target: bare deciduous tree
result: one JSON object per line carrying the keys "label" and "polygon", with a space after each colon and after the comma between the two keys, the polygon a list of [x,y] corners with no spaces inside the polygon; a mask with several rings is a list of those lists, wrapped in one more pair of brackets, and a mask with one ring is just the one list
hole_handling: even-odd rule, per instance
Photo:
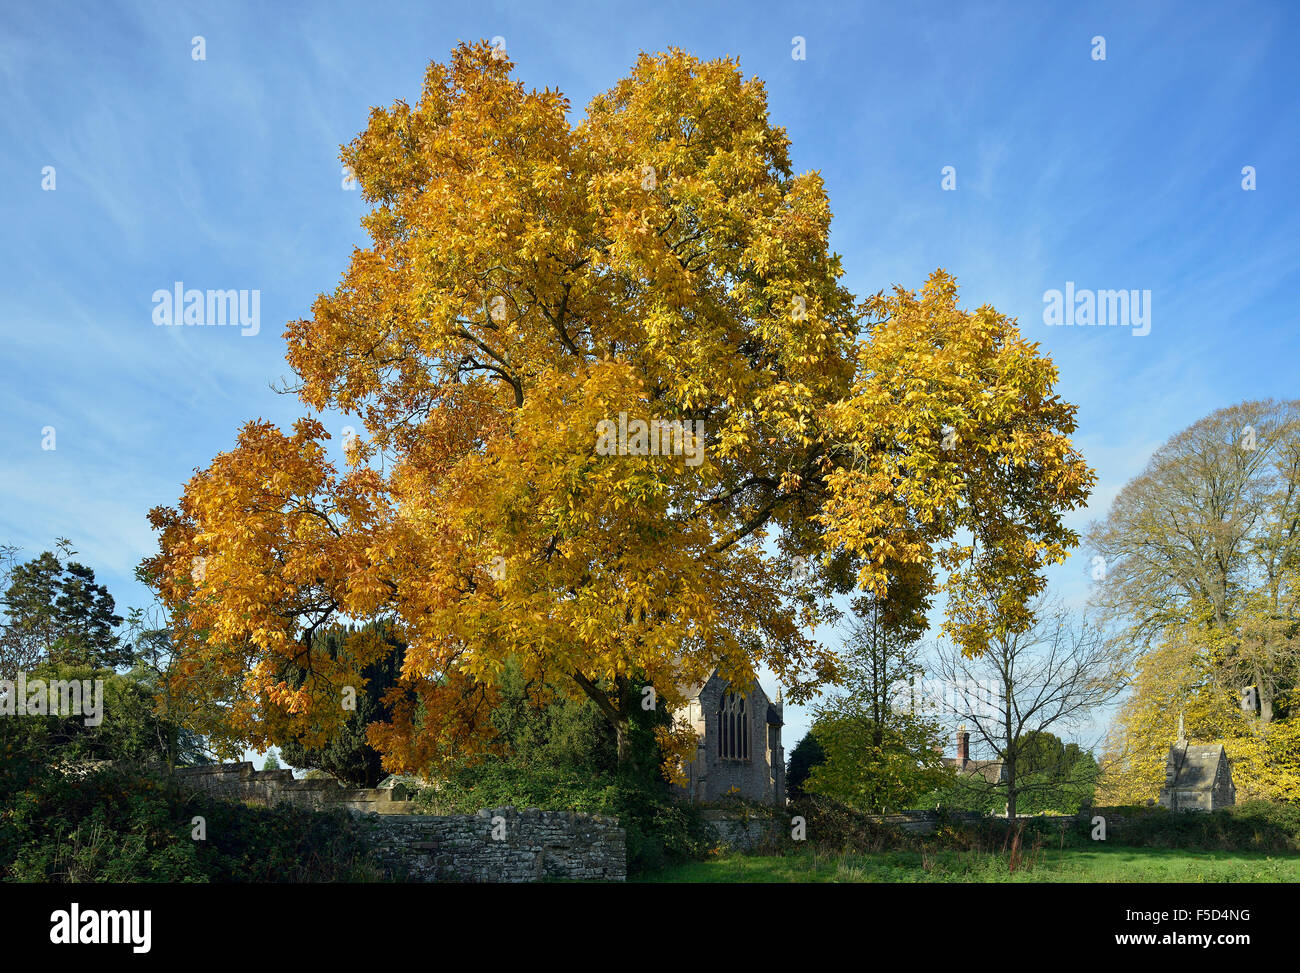
{"label": "bare deciduous tree", "polygon": [[[968,659],[954,646],[940,645],[933,670],[944,687],[944,699],[938,704],[971,729],[976,746],[1002,764],[1001,776],[989,782],[977,776],[968,779],[977,787],[989,787],[1006,796],[1008,816],[1016,816],[1018,798],[1047,784],[1022,772],[1036,734],[1087,731],[1094,712],[1114,699],[1127,683],[1127,662],[1098,626],[1072,615],[1061,604],[1040,602],[1034,609],[1035,621],[1026,631],[995,635],[983,657]],[[1053,787],[1064,783],[1058,774]]]}

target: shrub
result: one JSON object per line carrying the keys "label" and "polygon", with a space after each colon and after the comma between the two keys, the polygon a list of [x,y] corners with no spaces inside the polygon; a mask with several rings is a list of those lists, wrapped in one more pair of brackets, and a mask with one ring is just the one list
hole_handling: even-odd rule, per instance
{"label": "shrub", "polygon": [[[48,882],[305,882],[375,880],[380,874],[369,862],[365,837],[345,811],[325,813],[284,806],[268,809],[226,803],[208,797],[184,797],[169,778],[134,767],[106,765],[82,772],[66,772],[45,768],[30,776],[25,787],[12,793],[0,813],[0,877],[13,881]],[[191,837],[196,815],[206,819],[206,841]]]}
{"label": "shrub", "polygon": [[[1108,841],[1125,846],[1140,847],[1239,851],[1300,851],[1300,805],[1254,801],[1211,812],[1176,812],[1160,806],[1146,807],[1120,807],[1095,809],[1093,813],[1108,818]],[[1086,819],[1078,827],[1079,833],[1087,830]]]}
{"label": "shrub", "polygon": [[790,816],[801,816],[805,819],[808,844],[818,851],[829,853],[851,852],[856,853],[877,852],[889,849],[910,849],[918,846],[918,836],[897,827],[878,822],[873,817],[827,797],[816,795],[808,795],[791,804]]}

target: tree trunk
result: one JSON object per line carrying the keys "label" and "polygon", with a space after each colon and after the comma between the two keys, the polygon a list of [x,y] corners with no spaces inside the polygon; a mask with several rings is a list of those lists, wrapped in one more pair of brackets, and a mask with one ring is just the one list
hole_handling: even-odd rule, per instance
{"label": "tree trunk", "polygon": [[1261,723],[1267,725],[1273,721],[1273,694],[1266,679],[1265,674],[1256,670],[1254,674],[1254,679],[1258,694],[1260,707],[1259,718]]}
{"label": "tree trunk", "polygon": [[613,700],[592,681],[579,672],[573,672],[572,677],[595,704],[614,729],[616,734],[618,763],[621,768],[630,757],[630,708],[628,702],[627,681],[621,678],[617,680],[617,699]]}
{"label": "tree trunk", "polygon": [[1014,823],[1016,818],[1018,790],[1016,786],[1016,771],[1014,760],[1007,763],[1008,782],[1007,814],[1009,822]]}
{"label": "tree trunk", "polygon": [[629,727],[628,720],[625,718],[620,721],[615,723],[615,727],[617,743],[617,759],[620,767],[624,766],[628,759],[629,755]]}

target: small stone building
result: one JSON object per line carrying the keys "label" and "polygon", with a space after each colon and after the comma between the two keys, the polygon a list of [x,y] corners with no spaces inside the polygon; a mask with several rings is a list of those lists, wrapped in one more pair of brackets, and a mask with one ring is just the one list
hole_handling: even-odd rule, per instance
{"label": "small stone building", "polygon": [[1160,792],[1159,804],[1172,810],[1199,810],[1210,811],[1235,804],[1235,787],[1231,778],[1230,761],[1222,744],[1191,745],[1182,733],[1181,718],[1179,738],[1171,748],[1167,759],[1165,783]]}
{"label": "small stone building", "polygon": [[758,683],[744,689],[729,685],[715,672],[703,685],[687,688],[688,704],[678,715],[685,716],[695,730],[699,741],[695,758],[687,764],[688,783],[678,789],[679,796],[694,803],[711,804],[734,798],[778,806],[785,805],[785,759],[782,745],[783,705],[779,694],[776,702],[770,701]]}

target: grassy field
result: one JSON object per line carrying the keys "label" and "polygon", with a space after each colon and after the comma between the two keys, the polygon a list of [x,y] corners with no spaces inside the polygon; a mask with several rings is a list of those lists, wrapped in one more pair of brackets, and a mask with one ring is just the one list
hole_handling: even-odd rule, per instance
{"label": "grassy field", "polygon": [[1204,852],[1164,849],[1109,847],[1094,849],[1045,849],[1027,852],[1015,872],[1010,871],[1006,854],[936,850],[932,852],[893,851],[868,854],[821,855],[810,851],[783,857],[732,855],[674,866],[643,877],[642,881],[684,883],[841,882],[1167,882],[1300,882],[1300,855],[1235,852]]}

